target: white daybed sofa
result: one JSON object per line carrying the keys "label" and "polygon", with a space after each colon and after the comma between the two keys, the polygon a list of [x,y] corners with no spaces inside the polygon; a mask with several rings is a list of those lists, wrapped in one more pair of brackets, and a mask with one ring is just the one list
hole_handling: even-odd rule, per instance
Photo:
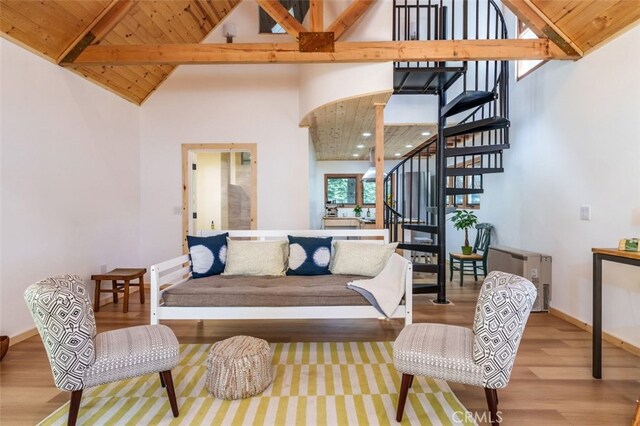
{"label": "white daybed sofa", "polygon": [[[238,319],[337,319],[382,318],[382,314],[370,304],[319,306],[172,306],[163,299],[164,293],[191,280],[191,262],[188,254],[151,266],[151,324],[158,324],[160,320],[179,319],[203,320]],[[217,231],[203,232],[203,236],[215,235],[224,232],[229,232],[229,238],[238,238],[260,240],[286,240],[288,235],[307,237],[334,237],[334,239],[356,239],[371,243],[388,243],[388,231],[375,229],[377,230],[326,230],[286,231],[264,230]],[[405,281],[393,283],[404,287],[404,298],[388,318],[404,318],[406,326],[412,323],[412,264],[402,257],[402,270],[394,279]],[[395,252],[392,256],[401,257]]]}

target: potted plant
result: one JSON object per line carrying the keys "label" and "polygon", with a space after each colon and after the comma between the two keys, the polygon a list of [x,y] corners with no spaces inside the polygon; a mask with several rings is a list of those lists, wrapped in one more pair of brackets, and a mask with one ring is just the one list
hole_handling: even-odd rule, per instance
{"label": "potted plant", "polygon": [[360,205],[356,205],[354,209],[353,210],[355,213],[355,217],[359,217],[361,216],[362,208]]}
{"label": "potted plant", "polygon": [[474,227],[478,222],[478,218],[473,212],[465,210],[457,210],[454,214],[451,220],[455,229],[460,230],[464,230],[465,234],[464,246],[461,247],[463,255],[468,255],[472,253],[472,248],[469,243],[468,236],[468,229]]}

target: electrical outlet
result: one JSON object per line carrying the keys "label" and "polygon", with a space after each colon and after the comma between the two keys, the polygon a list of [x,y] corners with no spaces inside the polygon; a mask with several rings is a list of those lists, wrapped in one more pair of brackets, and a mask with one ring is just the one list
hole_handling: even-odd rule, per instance
{"label": "electrical outlet", "polygon": [[100,272],[101,274],[105,274],[107,271],[107,265],[105,264],[101,265],[100,266]]}
{"label": "electrical outlet", "polygon": [[591,206],[587,205],[584,205],[580,206],[580,219],[586,221],[590,221],[591,219]]}
{"label": "electrical outlet", "polygon": [[181,215],[182,213],[182,208],[179,206],[174,206],[173,209],[173,214],[176,215]]}
{"label": "electrical outlet", "polygon": [[536,268],[532,269],[531,270],[531,278],[534,279],[538,278],[538,269],[534,269]]}

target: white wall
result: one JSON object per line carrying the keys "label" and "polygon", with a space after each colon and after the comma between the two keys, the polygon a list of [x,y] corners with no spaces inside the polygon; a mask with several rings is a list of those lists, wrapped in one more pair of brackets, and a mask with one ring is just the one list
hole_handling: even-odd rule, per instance
{"label": "white wall", "polygon": [[293,65],[238,66],[199,66],[179,68],[141,108],[142,233],[142,251],[146,265],[181,254],[181,214],[175,214],[175,207],[181,206],[182,195],[181,180],[181,143],[257,143],[257,195],[258,211],[257,226],[261,229],[303,229],[308,227],[308,131],[298,127],[298,67]]}
{"label": "white wall", "polygon": [[[511,91],[511,149],[505,153],[505,174],[485,177],[485,193],[482,199],[482,216],[497,227],[496,243],[546,253],[553,256],[553,277],[552,306],[574,317],[590,323],[592,319],[592,247],[616,247],[619,238],[640,237],[640,179],[637,173],[640,155],[640,56],[632,54],[640,43],[639,26],[576,62],[550,62],[513,85]],[[640,347],[640,268],[604,263],[603,325],[605,330]],[[592,221],[580,221],[579,214],[580,205],[591,205]]]}
{"label": "white wall", "polygon": [[138,108],[113,94],[9,42],[0,39],[1,61],[1,132],[1,232],[0,333],[12,336],[33,328],[33,323],[22,296],[27,286],[45,277],[65,273],[78,273],[93,290],[90,274],[100,272],[101,264],[109,267],[140,266],[139,249],[140,186],[139,177]]}

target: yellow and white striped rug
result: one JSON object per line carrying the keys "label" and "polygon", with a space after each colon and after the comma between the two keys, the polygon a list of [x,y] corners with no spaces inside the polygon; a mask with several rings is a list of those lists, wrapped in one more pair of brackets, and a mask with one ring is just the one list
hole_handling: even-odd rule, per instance
{"label": "yellow and white striped rug", "polygon": [[[173,374],[180,414],[176,420],[172,416],[165,389],[161,387],[158,374],[122,381],[85,390],[81,403],[78,424],[91,425],[309,425],[395,425],[395,413],[401,377],[393,367],[392,342],[339,342],[335,343],[271,343],[275,376],[274,382],[259,396],[242,400],[231,401],[216,399],[209,395],[205,385],[207,356],[210,344],[181,344],[181,359]],[[403,424],[430,425],[474,424],[461,421],[472,418],[445,382],[416,376],[407,400]],[[66,425],[68,402],[40,423],[44,425]]]}

